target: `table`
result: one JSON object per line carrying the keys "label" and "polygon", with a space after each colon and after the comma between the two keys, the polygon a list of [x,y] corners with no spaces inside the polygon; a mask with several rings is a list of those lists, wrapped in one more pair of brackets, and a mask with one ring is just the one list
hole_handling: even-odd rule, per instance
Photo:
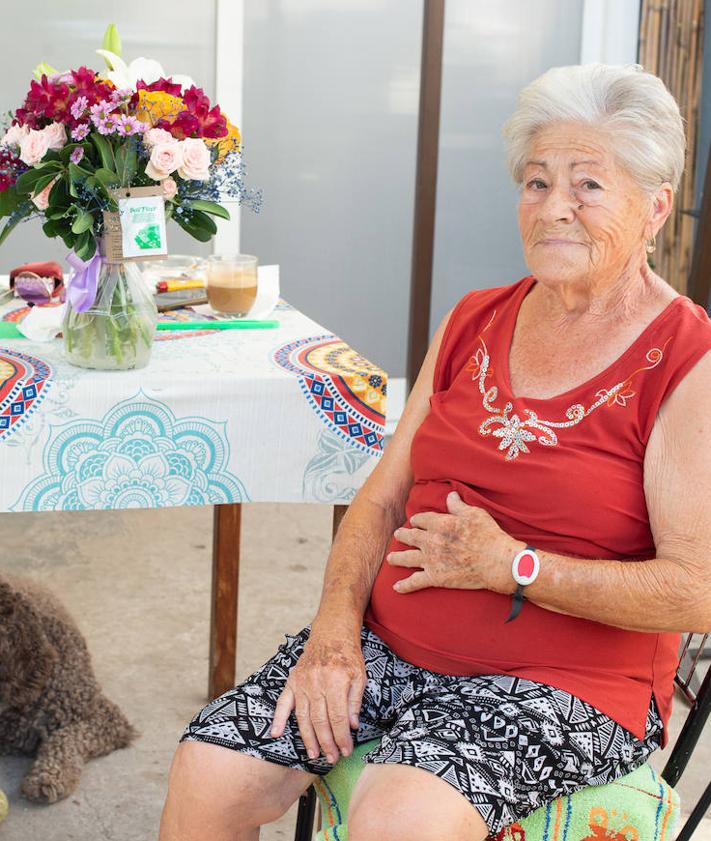
{"label": "table", "polygon": [[[61,340],[39,343],[21,339],[0,339],[0,512],[94,510],[202,505],[215,506],[208,695],[212,698],[234,685],[241,504],[252,501],[325,503],[334,506],[334,532],[347,506],[383,454],[387,374],[344,342],[281,298],[270,317],[280,320],[279,329],[164,331],[158,332],[149,365],[140,370],[104,372],[74,367],[64,361]],[[18,321],[27,313],[22,300],[0,305],[0,320]],[[160,316],[181,321],[198,318],[190,310],[180,310]]]}

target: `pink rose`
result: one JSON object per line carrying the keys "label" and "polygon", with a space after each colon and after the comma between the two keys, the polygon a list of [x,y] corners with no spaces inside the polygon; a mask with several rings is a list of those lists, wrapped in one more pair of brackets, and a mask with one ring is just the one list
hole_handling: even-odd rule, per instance
{"label": "pink rose", "polygon": [[169,200],[173,198],[176,194],[177,190],[177,184],[175,180],[171,177],[167,177],[161,181],[161,185],[163,189],[163,194],[165,199]]}
{"label": "pink rose", "polygon": [[182,153],[182,163],[178,170],[179,175],[184,179],[205,181],[209,178],[210,152],[203,140],[195,138],[189,138],[179,142]]}
{"label": "pink rose", "polygon": [[146,167],[146,173],[149,177],[161,181],[183,164],[181,144],[177,143],[159,143],[153,147],[149,161]]}
{"label": "pink rose", "polygon": [[19,147],[23,138],[29,133],[29,128],[26,126],[12,125],[6,132],[0,141],[0,145],[11,147]]}
{"label": "pink rose", "polygon": [[20,159],[29,166],[31,166],[41,161],[48,150],[49,146],[49,137],[41,130],[30,130],[28,134],[20,141]]}
{"label": "pink rose", "polygon": [[43,211],[47,209],[49,205],[49,194],[56,180],[56,178],[39,193],[32,197],[32,201],[39,210]]}
{"label": "pink rose", "polygon": [[67,141],[67,137],[64,125],[58,122],[54,122],[42,129],[42,131],[48,139],[48,148],[52,150],[61,150]]}
{"label": "pink rose", "polygon": [[150,147],[160,144],[176,143],[178,142],[169,131],[158,128],[152,128],[144,133],[143,142]]}

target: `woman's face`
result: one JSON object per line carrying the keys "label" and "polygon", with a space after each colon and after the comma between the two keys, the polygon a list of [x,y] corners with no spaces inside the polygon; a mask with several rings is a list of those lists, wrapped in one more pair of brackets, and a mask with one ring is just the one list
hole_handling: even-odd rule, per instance
{"label": "woman's face", "polygon": [[651,236],[650,219],[656,216],[653,201],[641,191],[628,173],[616,162],[609,136],[603,131],[580,123],[554,123],[536,133],[531,144],[524,172],[518,208],[519,225],[526,262],[531,272],[543,283],[585,283],[617,280],[631,262],[645,260],[644,244],[645,236]]}

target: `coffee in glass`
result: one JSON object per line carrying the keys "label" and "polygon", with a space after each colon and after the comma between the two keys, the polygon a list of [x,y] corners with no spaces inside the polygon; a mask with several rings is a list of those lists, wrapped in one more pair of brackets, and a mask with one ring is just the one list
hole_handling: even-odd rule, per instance
{"label": "coffee in glass", "polygon": [[257,295],[258,282],[257,275],[258,261],[256,256],[243,254],[213,255],[208,257],[207,276],[207,295],[210,306],[217,312],[235,317],[245,317],[253,305]]}

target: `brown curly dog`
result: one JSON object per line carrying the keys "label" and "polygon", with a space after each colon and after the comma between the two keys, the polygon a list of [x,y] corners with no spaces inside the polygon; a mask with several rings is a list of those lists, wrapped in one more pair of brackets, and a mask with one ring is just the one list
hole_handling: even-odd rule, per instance
{"label": "brown curly dog", "polygon": [[21,788],[23,794],[34,802],[51,803],[66,797],[77,787],[85,761],[129,745],[137,733],[117,707],[103,695],[94,675],[86,642],[72,618],[52,593],[36,583],[23,578],[0,574],[0,754],[22,754],[37,757],[23,781]]}

